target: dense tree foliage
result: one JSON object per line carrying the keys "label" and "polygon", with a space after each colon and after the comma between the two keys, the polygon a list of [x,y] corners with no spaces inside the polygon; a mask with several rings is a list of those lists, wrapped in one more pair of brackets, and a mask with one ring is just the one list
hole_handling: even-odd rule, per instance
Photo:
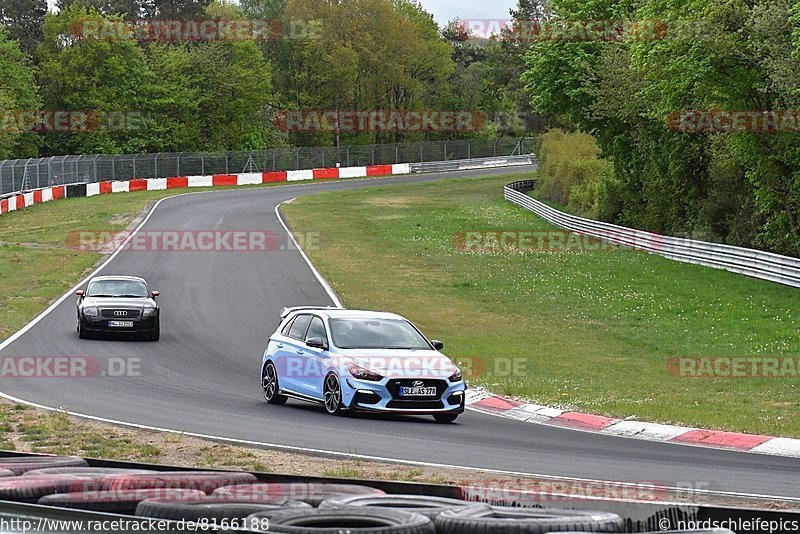
{"label": "dense tree foliage", "polygon": [[709,121],[708,128],[695,128],[700,122],[681,127],[681,117],[707,118],[717,111],[797,111],[800,96],[797,63],[800,45],[796,4],[786,0],[689,0],[678,3],[656,0],[634,3],[627,0],[553,0],[550,22],[606,20],[637,21],[623,37],[610,39],[536,39],[525,57],[528,68],[523,78],[536,111],[557,115],[596,138],[604,156],[613,163],[614,173],[592,178],[604,182],[590,186],[593,191],[605,191],[600,210],[607,219],[648,229],[761,247],[795,255],[800,254],[800,166],[800,134],[791,124],[771,129],[768,123],[727,128]]}

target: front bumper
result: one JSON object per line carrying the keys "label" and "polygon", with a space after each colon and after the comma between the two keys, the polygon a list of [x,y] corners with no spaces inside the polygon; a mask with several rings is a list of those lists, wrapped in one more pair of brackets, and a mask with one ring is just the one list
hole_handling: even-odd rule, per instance
{"label": "front bumper", "polygon": [[438,388],[436,396],[421,398],[404,398],[398,395],[399,383],[406,380],[398,379],[384,378],[380,381],[368,381],[347,377],[340,381],[342,385],[342,398],[344,406],[351,410],[358,411],[415,414],[428,415],[442,413],[462,413],[465,407],[466,385],[464,381],[451,382],[447,379],[436,378],[420,379],[427,385],[434,385]]}
{"label": "front bumper", "polygon": [[153,332],[156,328],[158,321],[158,316],[148,318],[132,320],[134,327],[108,327],[110,319],[102,317],[94,318],[83,316],[81,320],[82,327],[88,332],[94,333],[117,334],[123,335],[127,334],[146,333]]}

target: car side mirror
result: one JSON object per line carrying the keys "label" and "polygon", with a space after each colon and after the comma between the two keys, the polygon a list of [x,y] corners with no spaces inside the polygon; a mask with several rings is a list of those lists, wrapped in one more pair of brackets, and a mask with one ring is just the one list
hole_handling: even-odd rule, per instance
{"label": "car side mirror", "polygon": [[322,338],[318,337],[311,337],[306,340],[306,345],[310,347],[319,349],[324,350],[328,350],[328,345]]}
{"label": "car side mirror", "polygon": [[153,298],[160,296],[160,292],[158,291],[152,291],[151,294]]}
{"label": "car side mirror", "polygon": [[443,349],[445,344],[441,341],[437,340],[431,340],[431,343],[434,349],[438,351]]}
{"label": "car side mirror", "polygon": [[83,297],[85,295],[85,291],[83,290],[76,290],[74,294],[80,297]]}

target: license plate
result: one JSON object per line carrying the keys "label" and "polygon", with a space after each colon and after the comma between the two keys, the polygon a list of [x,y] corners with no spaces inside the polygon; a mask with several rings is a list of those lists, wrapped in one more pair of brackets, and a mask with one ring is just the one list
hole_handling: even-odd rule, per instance
{"label": "license plate", "polygon": [[435,396],[437,393],[436,387],[400,387],[400,396]]}
{"label": "license plate", "polygon": [[132,321],[109,321],[108,324],[109,327],[130,328],[134,327],[134,322]]}

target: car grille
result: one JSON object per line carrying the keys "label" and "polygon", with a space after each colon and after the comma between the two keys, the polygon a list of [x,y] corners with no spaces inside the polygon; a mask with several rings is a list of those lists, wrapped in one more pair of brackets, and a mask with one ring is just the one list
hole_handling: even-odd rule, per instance
{"label": "car grille", "polygon": [[[392,379],[387,384],[387,388],[394,399],[399,399],[405,402],[440,399],[447,387],[445,380],[435,379]],[[410,398],[408,397],[401,397],[399,394],[400,387],[414,387],[414,382],[422,382],[425,387],[436,387],[436,395],[432,396],[422,396]]]}
{"label": "car grille", "polygon": [[440,401],[410,401],[406,400],[402,401],[398,400],[392,400],[387,403],[387,408],[393,409],[414,410],[422,410],[443,409],[445,405]]}
{"label": "car grille", "polygon": [[[136,309],[102,309],[101,312],[103,317],[121,320],[126,320],[135,319],[139,318],[140,310]],[[116,312],[126,312],[126,315],[116,315]]]}

